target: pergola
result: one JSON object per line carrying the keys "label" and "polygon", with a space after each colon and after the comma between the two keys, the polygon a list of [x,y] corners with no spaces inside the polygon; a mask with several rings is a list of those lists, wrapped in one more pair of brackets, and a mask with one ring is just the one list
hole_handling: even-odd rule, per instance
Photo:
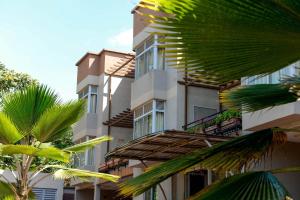
{"label": "pergola", "polygon": [[142,161],[161,161],[161,162],[169,160],[179,156],[184,155],[199,149],[211,146],[219,142],[223,142],[233,138],[232,137],[226,136],[222,136],[202,134],[194,134],[182,131],[170,130],[165,131],[149,135],[133,140],[122,146],[115,149],[106,155],[107,160],[115,158],[124,159],[130,159]]}
{"label": "pergola", "polygon": [[133,128],[133,111],[131,111],[128,107],[126,110],[120,113],[108,120],[102,123],[104,124],[104,125],[117,127],[128,128]]}

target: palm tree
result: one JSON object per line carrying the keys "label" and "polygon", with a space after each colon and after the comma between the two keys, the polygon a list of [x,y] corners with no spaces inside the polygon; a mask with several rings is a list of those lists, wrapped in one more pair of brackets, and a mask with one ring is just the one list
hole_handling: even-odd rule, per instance
{"label": "palm tree", "polygon": [[[157,30],[156,34],[164,35],[160,41],[165,44],[167,59],[170,65],[188,73],[201,80],[213,81],[221,84],[231,80],[238,80],[242,78],[257,75],[263,76],[269,74],[300,60],[300,2],[296,0],[195,0],[144,0],[140,6],[153,10],[152,14],[143,13]],[[154,167],[137,177],[120,184],[121,193],[125,195],[139,195],[173,175],[188,169],[197,165],[205,169],[228,171],[233,172],[234,176],[218,181],[195,195],[190,199],[230,199],[234,200],[245,199],[270,199],[275,200],[290,199],[289,193],[273,174],[300,171],[298,166],[281,169],[271,169],[267,171],[251,171],[256,162],[260,162],[265,156],[270,155],[274,145],[283,145],[286,141],[287,136],[284,129],[272,128],[245,135],[209,148],[200,149],[187,155],[166,162]],[[299,98],[299,76],[285,78],[278,84],[244,86],[235,90],[225,92],[221,95],[223,102],[230,106],[250,112],[295,101]]]}
{"label": "palm tree", "polygon": [[[86,179],[91,178],[100,178],[115,182],[119,179],[117,176],[77,169],[69,168],[72,156],[78,152],[82,152],[104,141],[112,139],[108,137],[101,137],[63,149],[56,148],[51,143],[55,141],[67,133],[71,129],[71,125],[78,121],[84,112],[85,108],[85,101],[73,101],[66,103],[61,103],[55,93],[45,86],[31,86],[26,89],[6,96],[3,101],[3,106],[0,115],[0,157],[9,157],[12,162],[4,170],[9,170],[14,178],[13,182],[9,181],[4,175],[0,174],[0,199],[8,199],[25,200],[33,198],[32,189],[41,181],[49,176],[53,176],[57,179],[67,179],[75,177]],[[52,172],[41,176],[41,172],[51,169]],[[38,158],[41,165],[37,166],[33,164]],[[63,164],[52,165],[53,161],[59,161]]]}

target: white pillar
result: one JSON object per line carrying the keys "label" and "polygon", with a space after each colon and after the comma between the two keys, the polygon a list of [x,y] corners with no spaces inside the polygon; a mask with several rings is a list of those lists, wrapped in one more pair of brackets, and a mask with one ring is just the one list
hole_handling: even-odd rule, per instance
{"label": "white pillar", "polygon": [[94,200],[101,200],[101,191],[100,186],[95,183],[94,188]]}

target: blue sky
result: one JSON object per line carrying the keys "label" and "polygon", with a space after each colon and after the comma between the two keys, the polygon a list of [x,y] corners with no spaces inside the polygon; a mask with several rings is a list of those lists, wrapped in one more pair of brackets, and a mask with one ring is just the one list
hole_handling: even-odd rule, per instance
{"label": "blue sky", "polygon": [[24,1],[16,0],[0,0],[0,62],[4,63],[7,67],[20,72],[24,72],[29,74],[34,78],[56,90],[65,101],[76,98],[76,69],[75,64],[86,51],[99,52],[102,48],[106,48],[125,51],[131,51],[132,16],[130,12],[137,2],[136,0],[42,0],[28,0]]}

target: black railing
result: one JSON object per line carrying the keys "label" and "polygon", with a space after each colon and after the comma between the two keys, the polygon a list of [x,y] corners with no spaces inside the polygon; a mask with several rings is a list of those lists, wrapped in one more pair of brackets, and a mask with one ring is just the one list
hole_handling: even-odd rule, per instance
{"label": "black railing", "polygon": [[194,133],[201,133],[206,134],[221,135],[225,136],[226,135],[234,136],[239,134],[242,129],[242,122],[241,117],[233,117],[224,121],[216,123],[215,121],[216,117],[226,111],[225,109],[224,111],[216,113],[190,123],[184,126],[183,125],[183,129],[189,132]]}

